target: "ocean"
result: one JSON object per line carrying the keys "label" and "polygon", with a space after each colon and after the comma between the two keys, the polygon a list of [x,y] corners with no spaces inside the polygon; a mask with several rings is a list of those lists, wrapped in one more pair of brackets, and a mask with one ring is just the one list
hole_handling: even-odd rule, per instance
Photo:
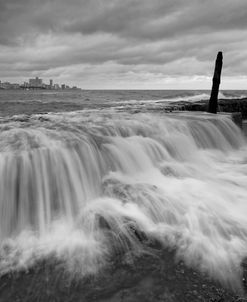
{"label": "ocean", "polygon": [[[208,100],[210,96],[210,91],[206,90],[92,90],[69,90],[65,91],[61,90],[28,90],[21,91],[19,90],[0,90],[0,116],[26,114],[28,115],[36,113],[70,111],[84,109],[92,109],[115,108],[126,110],[130,110],[151,108],[163,107],[180,102],[195,102]],[[247,97],[247,91],[233,90],[229,91],[221,91],[219,94],[219,98],[226,99],[235,99]]]}
{"label": "ocean", "polygon": [[[149,110],[155,107],[181,101],[192,102],[209,99],[209,91],[81,91],[0,91],[0,268],[0,275],[25,270],[33,266],[37,261],[53,257],[63,260],[68,271],[72,274],[84,276],[95,274],[108,265],[109,258],[114,254],[131,252],[138,254],[148,252],[144,242],[151,239],[165,248],[175,249],[178,258],[224,284],[238,287],[241,281],[241,263],[247,256],[247,148],[246,139],[241,131],[228,116],[194,112],[184,112],[168,113]],[[246,98],[246,91],[223,91],[220,98]]]}

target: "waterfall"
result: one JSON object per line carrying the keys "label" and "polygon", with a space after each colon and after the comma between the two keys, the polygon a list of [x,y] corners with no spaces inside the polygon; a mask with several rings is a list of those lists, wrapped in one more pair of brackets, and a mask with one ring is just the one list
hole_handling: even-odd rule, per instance
{"label": "waterfall", "polygon": [[209,114],[173,114],[143,113],[134,114],[119,112],[112,110],[93,110],[66,113],[25,116],[18,116],[1,119],[0,148],[0,273],[26,268],[35,263],[37,259],[52,256],[65,260],[70,268],[82,274],[96,272],[105,262],[108,256],[117,250],[124,252],[128,250],[142,252],[145,248],[136,233],[157,240],[162,246],[176,249],[177,256],[185,261],[188,265],[196,267],[223,282],[236,282],[240,277],[240,265],[243,258],[247,256],[247,153],[246,142],[241,132],[227,116],[213,116]]}

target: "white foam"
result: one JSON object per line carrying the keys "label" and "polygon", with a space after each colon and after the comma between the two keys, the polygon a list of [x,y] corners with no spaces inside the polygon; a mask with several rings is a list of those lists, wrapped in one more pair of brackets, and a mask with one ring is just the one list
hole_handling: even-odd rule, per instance
{"label": "white foam", "polygon": [[[0,155],[0,236],[1,240],[0,259],[0,273],[27,268],[43,257],[57,257],[66,262],[70,271],[79,274],[95,273],[105,262],[108,256],[116,250],[126,251],[130,249],[140,252],[144,249],[134,230],[148,237],[153,237],[166,247],[176,247],[178,257],[182,258],[188,265],[196,267],[222,282],[238,286],[241,276],[241,262],[247,255],[247,187],[247,149],[245,140],[240,131],[227,116],[184,114],[173,115],[145,114],[132,115],[125,113],[119,114],[111,111],[95,112],[84,112],[45,115],[46,121],[33,117],[32,122],[22,123],[22,128],[17,127],[20,122],[11,120],[8,124],[1,125],[0,144],[2,151]],[[15,140],[11,140],[12,134]]]}

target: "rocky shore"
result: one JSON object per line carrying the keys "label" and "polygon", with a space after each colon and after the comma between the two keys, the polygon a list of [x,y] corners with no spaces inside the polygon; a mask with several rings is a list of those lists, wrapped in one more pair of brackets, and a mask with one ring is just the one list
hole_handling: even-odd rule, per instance
{"label": "rocky shore", "polygon": [[5,275],[0,278],[0,302],[45,302],[49,301],[78,302],[89,302],[93,301],[110,302],[134,302],[138,301],[155,302],[161,301],[174,302],[196,302],[200,301],[221,302],[242,302],[247,301],[244,294],[244,290],[236,292],[228,289],[217,282],[212,280],[206,275],[199,272],[195,269],[188,268],[182,261],[176,260],[174,251],[158,249],[154,253],[150,253],[134,256],[127,254],[115,258],[101,271],[96,275],[80,278],[72,279],[70,275],[64,270],[63,264],[52,258],[39,263],[28,271]]}
{"label": "rocky shore", "polygon": [[[241,112],[242,116],[243,119],[247,119],[247,98],[243,98],[239,99],[219,99],[218,104],[218,112],[227,112],[231,113],[236,112]],[[181,102],[173,103],[173,105],[169,107],[172,110],[177,110],[198,111],[206,111],[207,109],[207,101],[203,100],[204,101],[193,102],[195,103],[187,102]]]}
{"label": "rocky shore", "polygon": [[[198,301],[221,302],[242,302],[247,301],[247,297],[245,293],[245,276],[247,276],[247,267],[244,266],[242,289],[234,291],[230,285],[223,285],[197,270],[190,268],[183,262],[175,258],[175,251],[166,250],[159,246],[151,246],[152,252],[139,255],[126,254],[114,257],[109,262],[98,274],[89,276],[83,278],[79,277],[73,278],[67,272],[63,263],[52,257],[39,262],[33,267],[25,271],[9,273],[0,277],[0,302],[51,302],[55,301],[72,302],[103,301],[116,302],[120,301],[125,302],[143,301],[150,302],[166,301],[171,302],[194,302]],[[27,114],[40,113],[46,111],[70,111],[84,109],[83,105],[63,103],[58,106],[36,103],[24,106],[20,103],[15,108],[17,114]],[[243,118],[247,120],[247,98],[245,99],[219,99],[219,112],[241,112]],[[161,104],[153,109],[169,111],[179,110],[196,111],[206,111],[207,101],[200,101],[195,103],[187,102],[178,102],[165,107]],[[2,115],[8,115],[13,110],[7,106],[2,106]]]}

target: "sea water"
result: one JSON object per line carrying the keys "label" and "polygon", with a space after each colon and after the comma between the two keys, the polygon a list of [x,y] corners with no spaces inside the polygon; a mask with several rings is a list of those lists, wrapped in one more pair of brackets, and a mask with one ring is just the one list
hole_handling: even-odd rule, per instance
{"label": "sea water", "polygon": [[[113,97],[95,100],[81,110],[66,112],[35,113],[29,114],[2,115],[0,122],[0,274],[28,268],[41,259],[55,257],[65,262],[71,273],[82,275],[96,273],[114,253],[124,253],[129,251],[139,253],[145,252],[144,238],[158,242],[165,248],[175,249],[178,258],[223,283],[239,285],[241,275],[241,263],[247,255],[247,151],[246,139],[241,131],[228,116],[203,113],[170,113],[147,111],[151,103],[144,98],[134,101],[138,104],[142,101],[145,112],[134,113],[129,108],[130,98],[114,101]],[[59,111],[60,104],[83,103],[92,102],[67,94],[54,97],[52,91],[51,103]],[[4,103],[31,103],[31,97],[35,103],[40,92],[23,92],[17,101],[15,91]],[[50,100],[47,91],[40,102],[44,104]]]}
{"label": "sea water", "polygon": [[[93,90],[21,90],[0,90],[0,116],[20,114],[25,114],[42,113],[54,111],[69,111],[81,109],[89,109],[116,108],[125,110],[142,109],[149,107],[156,109],[178,103],[183,103],[203,101],[207,101],[210,97],[210,91],[206,90]],[[235,90],[229,91],[219,91],[219,98],[224,99],[239,99],[247,97],[247,91]]]}

